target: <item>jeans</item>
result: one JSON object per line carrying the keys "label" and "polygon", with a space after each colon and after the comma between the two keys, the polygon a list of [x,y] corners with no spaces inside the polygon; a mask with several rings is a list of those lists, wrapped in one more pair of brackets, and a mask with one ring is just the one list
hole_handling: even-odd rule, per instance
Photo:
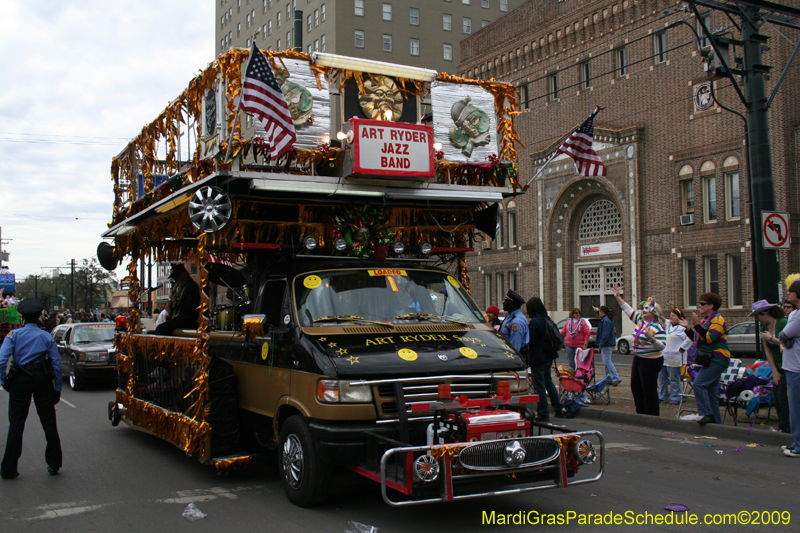
{"label": "jeans", "polygon": [[702,368],[695,377],[693,381],[693,387],[699,415],[704,416],[710,415],[714,417],[714,423],[721,424],[721,416],[719,404],[719,385],[720,379],[726,368],[713,362],[706,368]]}
{"label": "jeans", "polygon": [[662,401],[670,400],[677,403],[680,399],[681,367],[671,367],[663,366],[659,373],[659,399]]}
{"label": "jeans", "polygon": [[531,366],[535,391],[539,398],[537,413],[537,418],[545,420],[549,419],[547,397],[549,396],[550,402],[557,413],[564,408],[560,401],[559,392],[552,380],[550,364],[535,364]]}
{"label": "jeans", "polygon": [[788,371],[784,369],[783,377],[787,382],[790,411],[789,410],[791,430],[794,441],[791,446],[800,453],[800,373]]}
{"label": "jeans", "polygon": [[779,422],[779,431],[787,433],[791,433],[790,416],[790,412],[787,383],[785,372],[782,372],[780,382],[778,386],[773,388],[773,394]]}
{"label": "jeans", "polygon": [[576,352],[579,347],[571,347],[565,345],[566,355],[567,353],[568,362],[569,366],[573,368],[573,369],[577,369],[576,364]]}
{"label": "jeans", "polygon": [[637,413],[655,416],[660,416],[660,409],[658,395],[658,384],[657,380],[659,372],[663,364],[663,357],[649,358],[634,356],[633,360],[631,378],[631,388]]}
{"label": "jeans", "polygon": [[603,363],[606,371],[606,375],[609,380],[607,385],[611,385],[621,380],[613,364],[612,359],[613,346],[609,346],[605,347],[601,347],[601,354]]}

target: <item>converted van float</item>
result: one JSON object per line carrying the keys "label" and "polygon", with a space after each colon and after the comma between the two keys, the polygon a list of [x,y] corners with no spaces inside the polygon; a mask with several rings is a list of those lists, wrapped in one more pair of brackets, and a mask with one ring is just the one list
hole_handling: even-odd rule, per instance
{"label": "converted van float", "polygon": [[[127,258],[132,306],[128,329],[117,336],[119,383],[108,419],[160,437],[222,472],[246,466],[258,450],[276,450],[287,498],[301,507],[324,502],[332,466],[342,465],[380,484],[383,498],[390,505],[401,506],[569,486],[602,478],[603,436],[597,431],[576,432],[530,422],[525,407],[538,399],[528,389],[526,364],[512,345],[489,325],[471,297],[466,254],[495,233],[498,203],[526,191],[517,184],[513,120],[517,97],[511,84],[466,79],[434,71],[319,53],[311,57],[298,51],[264,52],[286,98],[297,139],[282,157],[274,159],[262,124],[238,107],[249,50],[229,50],[215,61],[113,160],[114,215],[97,254],[108,269]],[[138,313],[144,262],[181,263],[193,272],[202,293],[197,328],[156,335],[142,330]]]}

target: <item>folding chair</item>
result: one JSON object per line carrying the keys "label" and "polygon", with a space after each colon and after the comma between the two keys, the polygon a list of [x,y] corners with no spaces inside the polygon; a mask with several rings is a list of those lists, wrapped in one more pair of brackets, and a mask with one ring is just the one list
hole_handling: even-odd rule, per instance
{"label": "folding chair", "polygon": [[[678,413],[678,419],[685,413],[697,413],[697,410],[683,409],[683,404],[686,399],[690,398],[694,398],[694,392],[692,380],[701,367],[698,365],[684,365],[682,368],[682,375],[681,379],[682,383]],[[720,405],[725,405],[727,399],[724,393],[725,389],[729,383],[731,383],[743,375],[745,370],[741,365],[741,359],[732,358],[727,369],[722,375],[720,379],[720,385],[718,390],[718,394]],[[724,413],[723,415],[723,425],[724,423]]]}
{"label": "folding chair", "polygon": [[[683,365],[681,371],[681,390],[677,418],[681,418],[684,413],[697,413],[697,409],[683,409],[684,402],[689,398],[694,399],[693,378],[700,367],[697,365]],[[693,369],[694,373],[690,373]]]}
{"label": "folding chair", "polygon": [[[723,425],[727,414],[731,415],[736,426],[739,421],[739,409],[743,407],[746,411],[747,422],[751,427],[759,417],[759,409],[765,405],[769,408],[766,420],[769,421],[774,400],[771,377],[772,371],[767,362],[759,360],[752,367],[738,367],[735,378],[726,383],[724,389],[721,385],[721,404],[724,400],[725,411],[723,415]],[[733,397],[729,397],[725,394],[725,390],[733,381],[744,377],[748,369],[756,368],[754,375],[762,380],[770,380],[752,389],[744,390]]]}

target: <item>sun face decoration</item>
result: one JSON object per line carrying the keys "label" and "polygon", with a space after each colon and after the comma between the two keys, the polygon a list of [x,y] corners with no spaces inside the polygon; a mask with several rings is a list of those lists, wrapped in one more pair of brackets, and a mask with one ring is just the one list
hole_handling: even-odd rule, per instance
{"label": "sun face decoration", "polygon": [[391,113],[389,120],[394,121],[400,120],[403,110],[403,98],[402,94],[392,79],[381,75],[364,80],[364,93],[360,94],[359,103],[363,112],[368,118],[378,120],[387,120],[388,113]]}

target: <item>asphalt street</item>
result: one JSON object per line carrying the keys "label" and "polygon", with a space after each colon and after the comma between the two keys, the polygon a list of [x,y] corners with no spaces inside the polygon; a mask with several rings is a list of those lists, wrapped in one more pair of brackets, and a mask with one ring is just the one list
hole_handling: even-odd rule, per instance
{"label": "asphalt street", "polygon": [[[568,518],[566,513],[575,512],[570,524],[550,528],[595,531],[674,531],[679,525],[580,525],[580,514],[618,515],[624,521],[669,514],[663,507],[681,503],[690,509],[679,516],[696,515],[701,522],[706,515],[748,513],[748,520],[779,520],[768,529],[797,532],[800,515],[796,508],[800,462],[784,456],[776,445],[747,447],[747,440],[704,439],[691,435],[593,420],[568,420],[571,429],[599,429],[606,439],[605,475],[599,482],[566,488],[445,504],[393,508],[383,503],[378,484],[346,471],[336,477],[328,504],[314,509],[299,509],[287,501],[278,478],[275,453],[262,456],[247,472],[218,477],[214,469],[187,458],[180,449],[122,424],[114,429],[106,418],[106,403],[114,398],[113,389],[99,387],[77,393],[66,386],[58,409],[58,419],[64,451],[64,466],[59,476],[48,476],[44,462],[44,438],[33,408],[28,420],[19,479],[0,481],[0,530],[17,532],[92,531],[218,531],[345,532],[350,520],[378,527],[380,533],[418,532],[531,530],[544,514]],[[690,526],[692,531],[764,531],[764,525]],[[207,517],[192,523],[181,516],[192,501]],[[7,412],[7,393],[0,391],[0,411]],[[5,435],[8,425],[5,414],[0,421],[0,435]],[[529,525],[512,525],[523,517]]]}

